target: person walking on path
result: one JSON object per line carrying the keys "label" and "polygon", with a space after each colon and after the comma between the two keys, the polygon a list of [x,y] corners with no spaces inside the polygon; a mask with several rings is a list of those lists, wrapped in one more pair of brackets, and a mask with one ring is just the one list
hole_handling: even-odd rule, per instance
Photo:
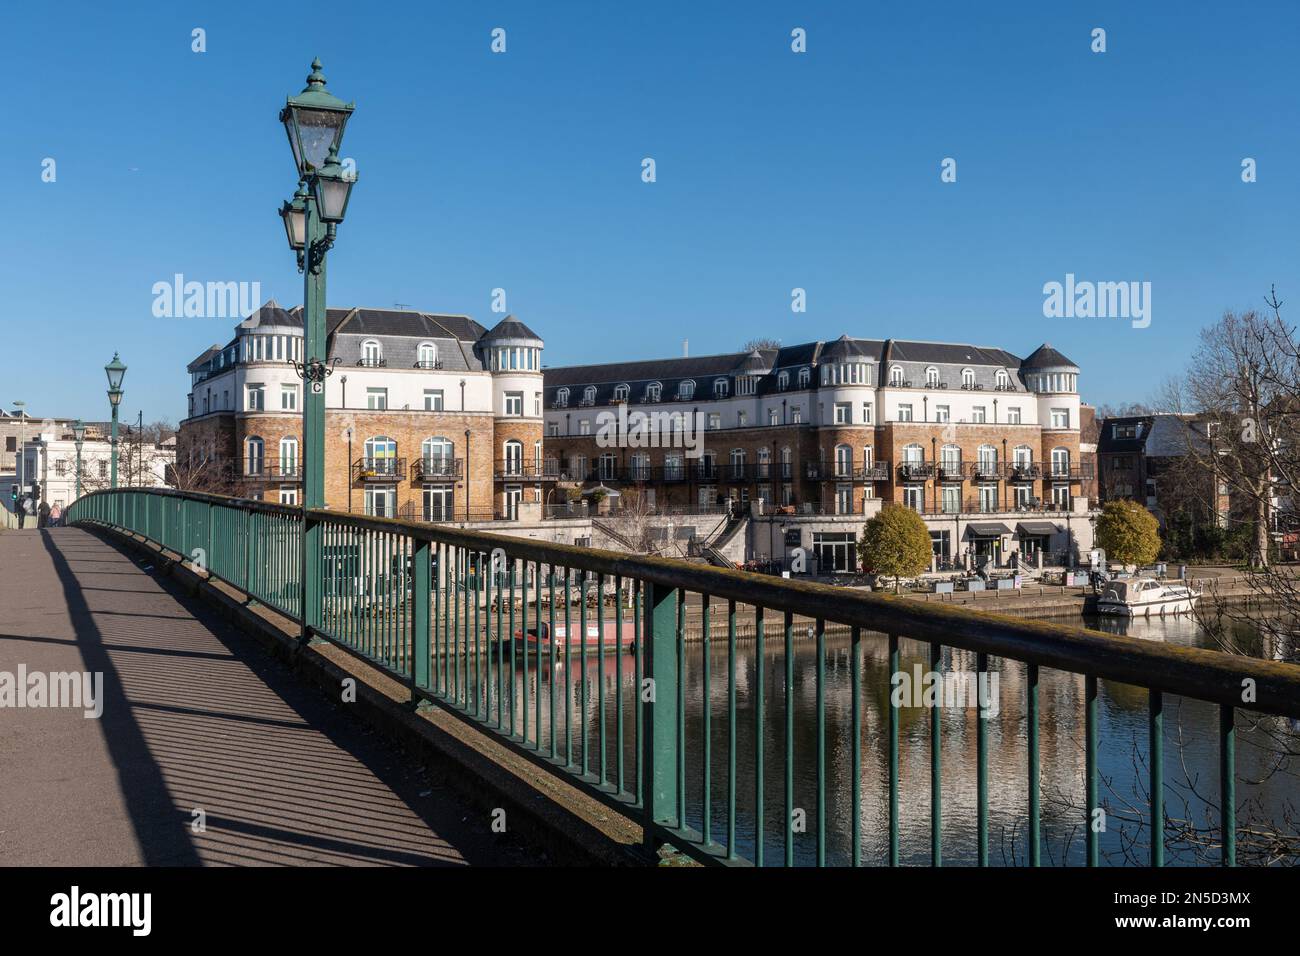
{"label": "person walking on path", "polygon": [[23,529],[25,525],[25,521],[27,513],[27,500],[26,496],[22,496],[17,500],[15,510],[17,516],[18,528]]}
{"label": "person walking on path", "polygon": [[59,526],[62,519],[62,509],[57,503],[50,509],[49,522],[51,527]]}
{"label": "person walking on path", "polygon": [[51,509],[48,501],[42,500],[38,509],[38,528],[45,528],[49,526],[49,520]]}

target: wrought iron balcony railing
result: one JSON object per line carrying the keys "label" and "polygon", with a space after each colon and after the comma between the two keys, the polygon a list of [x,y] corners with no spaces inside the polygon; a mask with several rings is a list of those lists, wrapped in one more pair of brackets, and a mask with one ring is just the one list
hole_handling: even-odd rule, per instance
{"label": "wrought iron balcony railing", "polygon": [[396,457],[362,457],[353,462],[351,472],[351,479],[354,484],[361,482],[389,482],[405,480],[407,473],[407,459]]}
{"label": "wrought iron balcony railing", "polygon": [[463,459],[448,457],[415,458],[412,467],[412,481],[419,482],[455,480],[462,478],[463,464]]}
{"label": "wrought iron balcony railing", "polygon": [[899,465],[899,472],[902,480],[922,480],[935,477],[935,466],[933,462],[917,461],[910,462],[904,462]]}
{"label": "wrought iron balcony railing", "polygon": [[295,457],[255,456],[247,456],[238,460],[239,465],[238,474],[241,478],[268,481],[293,482],[302,480],[302,461]]}

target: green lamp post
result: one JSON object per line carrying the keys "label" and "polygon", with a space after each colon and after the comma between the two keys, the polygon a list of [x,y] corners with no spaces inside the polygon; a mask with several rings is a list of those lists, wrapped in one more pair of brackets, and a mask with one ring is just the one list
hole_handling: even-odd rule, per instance
{"label": "green lamp post", "polygon": [[[331,370],[326,356],[326,254],[335,241],[337,225],[343,221],[355,176],[344,170],[337,155],[346,125],[355,107],[329,93],[319,59],[314,59],[306,86],[299,95],[288,98],[279,118],[286,131],[294,159],[299,186],[295,196],[280,209],[289,246],[297,255],[299,269],[304,275],[304,356],[296,370],[304,383],[303,410],[303,511],[324,508],[325,432],[325,382]],[[304,518],[303,612],[304,636],[319,623],[322,538],[319,524]]]}
{"label": "green lamp post", "polygon": [[76,452],[75,473],[75,491],[74,500],[81,497],[82,491],[82,452],[86,429],[85,425],[79,418],[73,425]]}
{"label": "green lamp post", "polygon": [[111,421],[110,488],[116,488],[118,481],[118,409],[124,393],[121,386],[127,368],[120,360],[116,351],[113,360],[104,368],[109,382],[108,395],[111,407]]}

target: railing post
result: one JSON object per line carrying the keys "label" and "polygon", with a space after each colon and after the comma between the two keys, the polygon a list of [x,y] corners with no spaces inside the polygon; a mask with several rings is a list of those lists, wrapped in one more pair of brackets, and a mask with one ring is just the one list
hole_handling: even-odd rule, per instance
{"label": "railing post", "polygon": [[638,689],[643,708],[643,761],[648,792],[645,803],[644,842],[648,849],[656,846],[653,834],[654,825],[677,826],[683,822],[676,819],[678,804],[677,750],[678,746],[678,719],[674,711],[678,697],[678,666],[676,622],[679,595],[676,589],[647,582],[642,633],[644,637],[644,685]]}
{"label": "railing post", "polygon": [[412,587],[413,595],[411,649],[411,663],[412,701],[419,701],[418,688],[428,688],[430,684],[430,670],[431,650],[430,645],[431,623],[430,609],[431,601],[431,552],[429,540],[416,541],[412,557],[413,564]]}
{"label": "railing post", "polygon": [[300,610],[301,637],[304,641],[310,638],[312,629],[319,629],[321,621],[322,569],[322,547],[323,529],[319,521],[311,516],[311,512],[304,508],[301,543],[302,551],[302,578],[300,590],[301,599]]}

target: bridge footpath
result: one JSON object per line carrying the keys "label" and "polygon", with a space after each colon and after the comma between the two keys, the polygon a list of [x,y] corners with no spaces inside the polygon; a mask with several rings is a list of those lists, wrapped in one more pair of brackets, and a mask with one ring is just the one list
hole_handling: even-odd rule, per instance
{"label": "bridge footpath", "polygon": [[[187,597],[139,556],[82,529],[0,531],[0,673],[101,672],[104,690],[103,717],[88,720],[79,710],[0,707],[0,865],[524,865],[541,862],[536,852],[491,831],[489,817],[414,767],[396,748],[261,651],[251,638],[218,619],[202,601]],[[205,829],[197,830],[195,810],[202,811]]]}

